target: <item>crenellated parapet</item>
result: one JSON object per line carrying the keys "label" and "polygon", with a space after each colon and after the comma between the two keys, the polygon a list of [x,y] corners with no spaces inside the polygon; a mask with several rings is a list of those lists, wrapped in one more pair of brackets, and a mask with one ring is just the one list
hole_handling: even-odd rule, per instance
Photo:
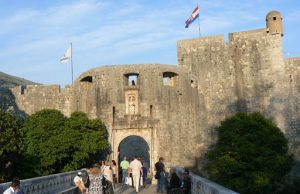
{"label": "crenellated parapet", "polygon": [[11,90],[15,97],[18,107],[23,110],[29,115],[46,108],[52,109],[56,109],[62,111],[65,115],[69,116],[74,108],[72,103],[71,105],[71,99],[73,99],[73,90],[71,86],[67,86],[63,89],[58,85],[29,85],[25,86],[18,86],[11,89]]}

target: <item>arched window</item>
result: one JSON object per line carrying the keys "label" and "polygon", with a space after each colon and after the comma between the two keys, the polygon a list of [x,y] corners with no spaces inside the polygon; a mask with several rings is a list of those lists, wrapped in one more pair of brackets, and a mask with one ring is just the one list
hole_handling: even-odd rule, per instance
{"label": "arched window", "polygon": [[88,82],[92,83],[93,79],[92,76],[87,76],[83,78],[79,81],[82,82]]}
{"label": "arched window", "polygon": [[138,85],[138,75],[140,74],[134,73],[128,73],[130,74],[125,74],[124,77],[124,82],[125,86],[134,86]]}
{"label": "arched window", "polygon": [[178,74],[177,74],[173,72],[163,72],[163,85],[168,86],[175,86],[177,84]]}

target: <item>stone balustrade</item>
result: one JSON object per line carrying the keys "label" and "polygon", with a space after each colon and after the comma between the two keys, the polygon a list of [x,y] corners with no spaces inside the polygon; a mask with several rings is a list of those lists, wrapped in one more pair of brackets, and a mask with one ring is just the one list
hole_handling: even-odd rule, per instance
{"label": "stone balustrade", "polygon": [[[63,173],[46,176],[33,178],[24,180],[21,180],[21,186],[25,194],[75,194],[79,193],[73,182],[73,180],[76,175],[78,171],[73,171],[71,172]],[[11,183],[10,182],[6,183],[0,184],[0,193],[2,193],[9,187]]]}
{"label": "stone balustrade", "polygon": [[[191,194],[238,194],[238,193],[231,190],[215,183],[211,181],[197,175],[191,172],[190,171],[191,187]],[[182,176],[184,169],[180,167],[175,167],[175,171],[177,175],[181,178],[182,178]]]}
{"label": "stone balustrade", "polygon": [[[78,171],[73,171],[71,172],[63,173],[46,176],[33,178],[31,179],[21,180],[21,186],[25,194],[77,194],[79,193],[73,182],[73,180],[76,175]],[[195,174],[191,172],[190,175],[192,187],[191,190],[191,194],[238,194],[238,193],[224,187],[206,179]],[[6,183],[0,184],[0,193],[2,193],[10,186],[10,182]],[[175,171],[179,177],[182,177],[182,172],[183,174],[184,169],[180,167],[175,167]]]}

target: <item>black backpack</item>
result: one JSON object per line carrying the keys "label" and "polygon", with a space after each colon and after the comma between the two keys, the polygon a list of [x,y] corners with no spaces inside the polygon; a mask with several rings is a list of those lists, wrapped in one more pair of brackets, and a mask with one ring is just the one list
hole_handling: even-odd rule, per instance
{"label": "black backpack", "polygon": [[89,188],[90,184],[90,181],[87,171],[83,170],[85,171],[82,171],[82,179],[86,188]]}

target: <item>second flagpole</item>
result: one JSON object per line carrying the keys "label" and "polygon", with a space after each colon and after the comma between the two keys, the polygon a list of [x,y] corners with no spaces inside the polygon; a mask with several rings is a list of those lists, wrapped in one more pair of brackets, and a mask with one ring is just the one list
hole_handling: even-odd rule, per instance
{"label": "second flagpole", "polygon": [[[201,37],[200,24],[200,13],[198,17],[198,21],[199,33],[199,39]],[[197,0],[197,6],[199,10],[198,2]]]}
{"label": "second flagpole", "polygon": [[70,43],[71,49],[71,67],[72,81],[72,85],[73,83],[73,61],[72,56],[73,58],[73,53],[72,42]]}

